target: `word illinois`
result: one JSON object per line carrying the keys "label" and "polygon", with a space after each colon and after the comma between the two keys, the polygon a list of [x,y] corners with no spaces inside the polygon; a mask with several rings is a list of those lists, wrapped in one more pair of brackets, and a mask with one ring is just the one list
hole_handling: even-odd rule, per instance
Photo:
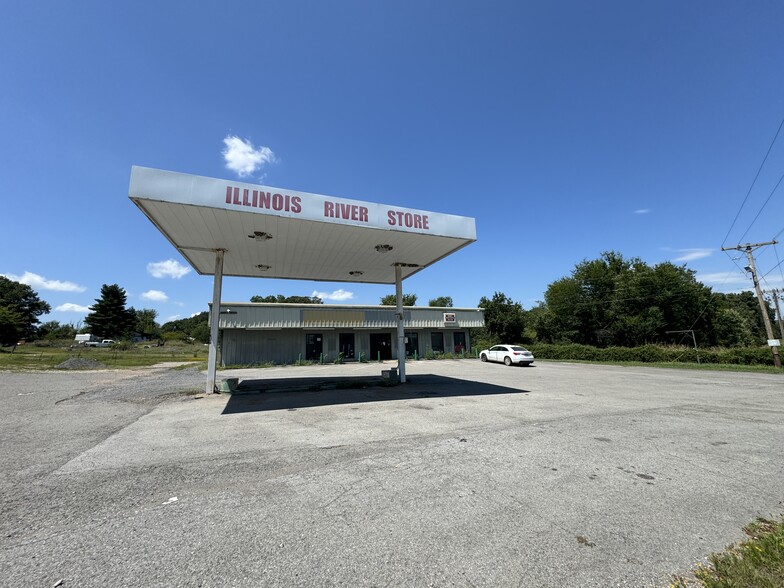
{"label": "word illinois", "polygon": [[226,191],[226,203],[266,209],[278,211],[284,211],[299,214],[302,210],[302,203],[300,197],[267,192],[257,190],[241,189],[238,187],[227,186]]}

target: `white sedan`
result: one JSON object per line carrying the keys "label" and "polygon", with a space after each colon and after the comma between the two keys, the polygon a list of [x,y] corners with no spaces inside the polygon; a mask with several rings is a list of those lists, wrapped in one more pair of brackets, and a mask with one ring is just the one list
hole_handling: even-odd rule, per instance
{"label": "white sedan", "polygon": [[502,362],[509,366],[516,364],[523,366],[530,366],[534,361],[534,357],[532,353],[521,346],[501,344],[503,345],[496,345],[486,350],[480,351],[480,359],[484,362],[489,361]]}

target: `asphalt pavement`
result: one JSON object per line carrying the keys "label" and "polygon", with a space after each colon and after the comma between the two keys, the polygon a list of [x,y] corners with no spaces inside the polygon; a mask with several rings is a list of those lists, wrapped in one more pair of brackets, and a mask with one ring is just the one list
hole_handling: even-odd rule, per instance
{"label": "asphalt pavement", "polygon": [[671,574],[684,573],[711,552],[743,537],[741,528],[755,517],[784,514],[784,377],[779,375],[548,363],[522,368],[464,360],[409,362],[407,385],[383,388],[374,382],[392,362],[225,371],[220,377],[239,377],[247,394],[202,396],[204,373],[164,368],[125,371],[0,373],[0,472],[1,586],[447,586],[664,586]]}

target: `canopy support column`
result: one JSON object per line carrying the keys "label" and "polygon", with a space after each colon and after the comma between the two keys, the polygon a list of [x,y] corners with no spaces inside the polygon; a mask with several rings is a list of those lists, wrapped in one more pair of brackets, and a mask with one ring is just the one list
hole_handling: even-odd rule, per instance
{"label": "canopy support column", "polygon": [[223,265],[225,249],[216,249],[212,307],[210,317],[210,337],[208,363],[208,376],[205,391],[208,395],[216,392],[217,346],[218,341],[220,314],[220,304],[222,288],[222,283]]}
{"label": "canopy support column", "polygon": [[397,331],[398,371],[401,384],[406,382],[405,362],[406,352],[404,329],[402,294],[402,270],[400,264],[395,264],[396,305],[397,325]]}

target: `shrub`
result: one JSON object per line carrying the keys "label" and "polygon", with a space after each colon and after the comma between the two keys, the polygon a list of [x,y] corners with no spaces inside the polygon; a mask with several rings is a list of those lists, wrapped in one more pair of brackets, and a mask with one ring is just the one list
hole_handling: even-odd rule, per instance
{"label": "shrub", "polygon": [[601,348],[572,343],[568,344],[536,344],[528,346],[537,359],[573,360],[581,361],[634,362],[650,363],[659,362],[697,363],[698,355],[701,363],[716,364],[751,365],[773,365],[772,356],[769,347],[708,348],[697,351],[690,347],[680,346],[646,345],[632,348],[622,347],[613,347]]}

